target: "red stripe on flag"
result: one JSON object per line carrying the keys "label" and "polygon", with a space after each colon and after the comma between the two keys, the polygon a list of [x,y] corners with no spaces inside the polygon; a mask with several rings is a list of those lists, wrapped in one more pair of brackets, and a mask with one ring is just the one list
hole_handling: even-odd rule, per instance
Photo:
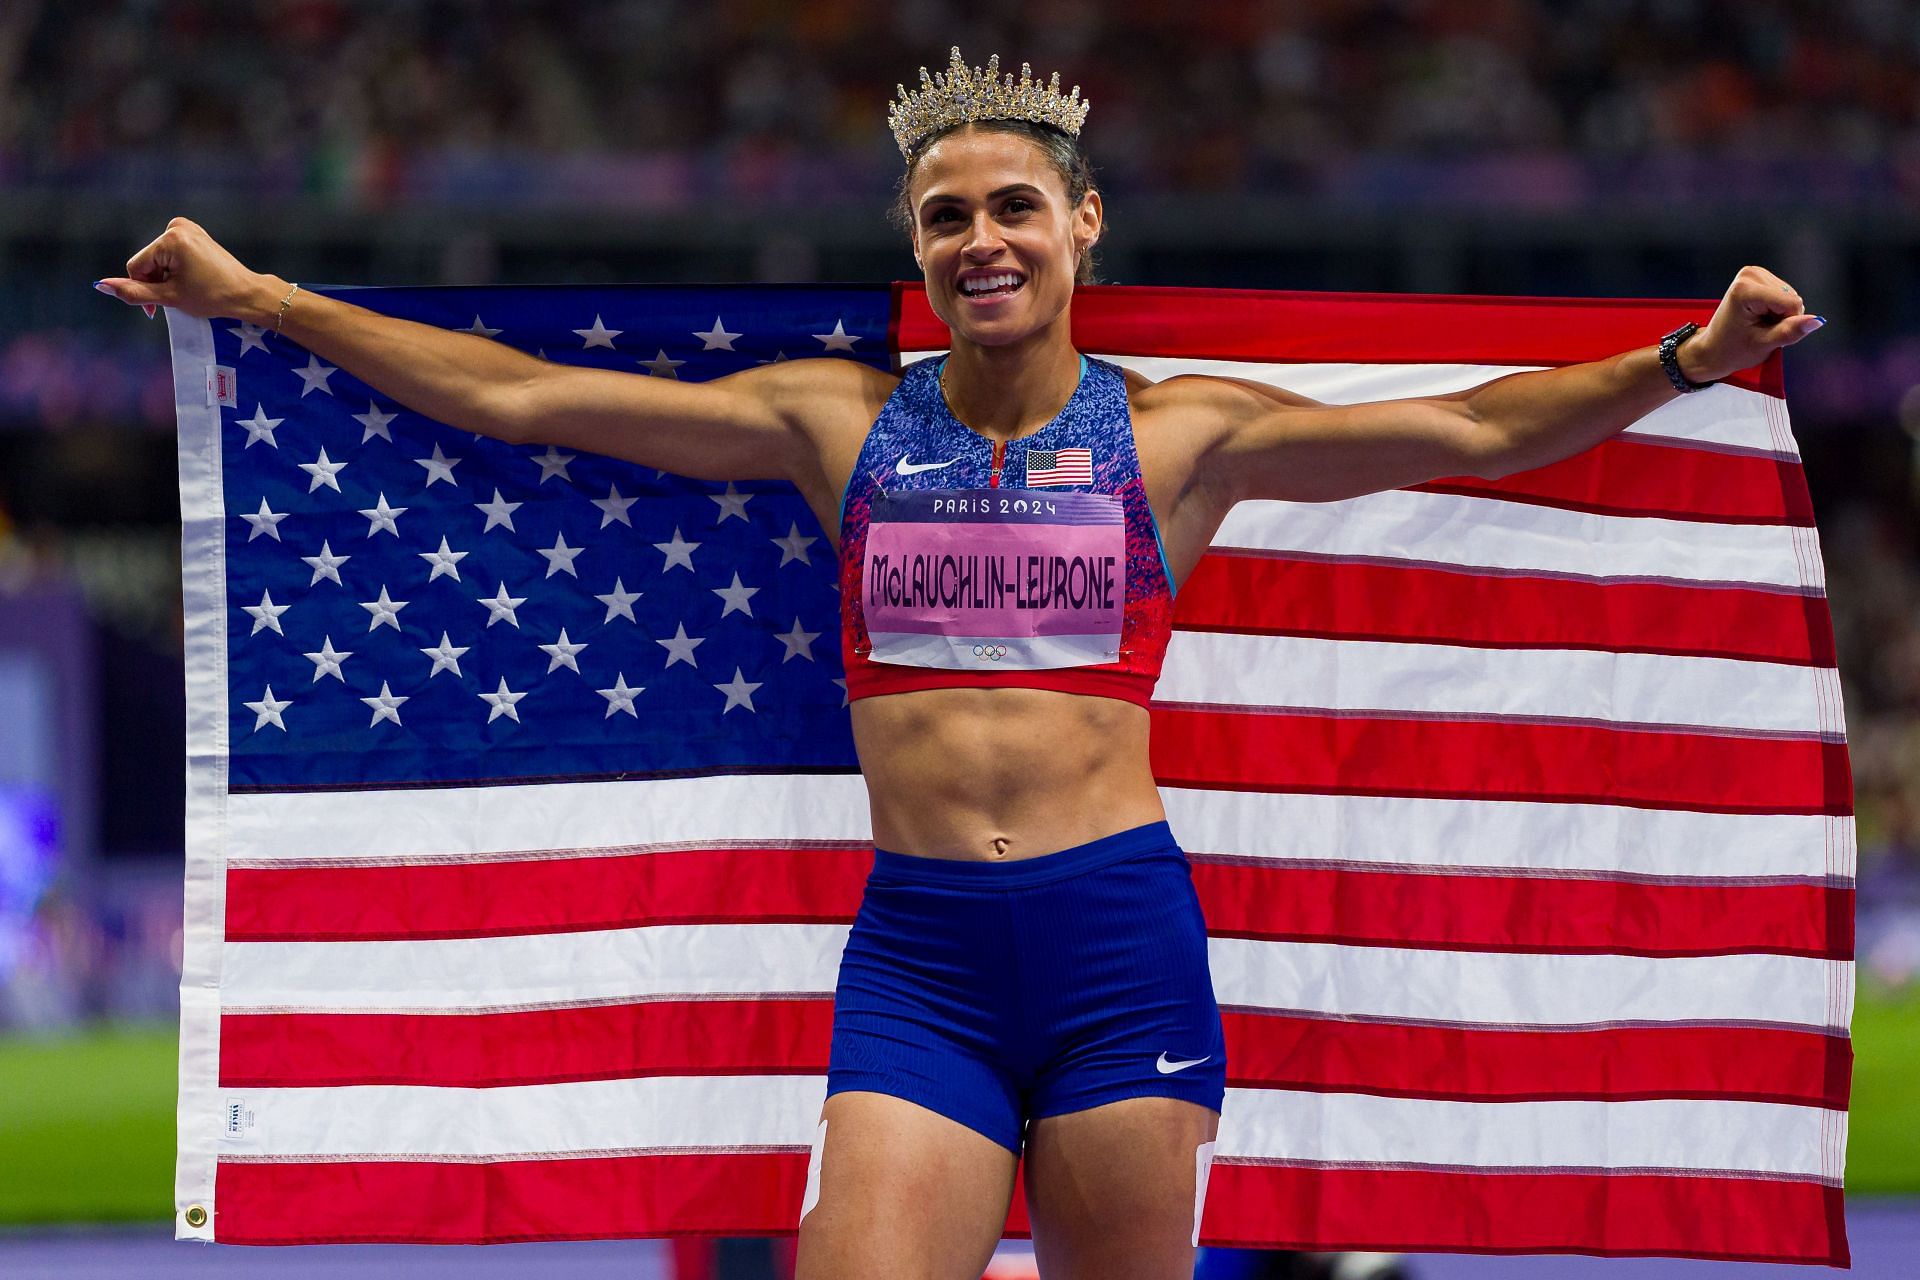
{"label": "red stripe on flag", "polygon": [[1160,784],[1215,789],[1621,804],[1713,812],[1849,814],[1851,783],[1845,743],[1570,724],[1428,719],[1379,715],[1280,714],[1154,704],[1149,759]]}
{"label": "red stripe on flag", "polygon": [[823,1073],[826,1069],[833,1008],[831,995],[822,996],[664,1000],[486,1013],[222,1013],[220,1085],[234,1089],[358,1085],[490,1087],[653,1076]]}
{"label": "red stripe on flag", "polygon": [[1293,1167],[1216,1161],[1211,1172],[1201,1243],[1238,1247],[1399,1252],[1578,1253],[1606,1256],[1665,1255],[1733,1260],[1850,1264],[1839,1187],[1786,1179],[1615,1173],[1611,1174]]}
{"label": "red stripe on flag", "polygon": [[1417,565],[1384,565],[1305,559],[1248,550],[1215,548],[1202,557],[1176,596],[1174,626],[1187,630],[1523,648],[1575,648],[1775,661],[1832,667],[1835,661],[1827,602],[1823,597],[1760,590],[1653,583],[1606,583],[1560,578],[1481,573]]}
{"label": "red stripe on flag", "polygon": [[1628,1100],[1686,1098],[1769,1102],[1846,1109],[1853,1053],[1848,1037],[1811,1030],[1738,1026],[1644,1026],[1570,1030],[1441,1026],[1223,1009],[1230,1087],[1299,1089],[1460,1101]]}
{"label": "red stripe on flag", "polygon": [[852,846],[680,848],[622,855],[572,856],[388,866],[240,867],[227,871],[227,941],[355,941],[473,937],[716,922],[794,923],[849,922],[857,911],[872,858],[871,845]]}
{"label": "red stripe on flag", "polygon": [[1192,871],[1211,935],[1261,939],[1479,951],[1641,955],[1657,957],[1765,953],[1852,960],[1854,891],[1806,884],[1679,884],[1582,877],[1288,866],[1195,854]]}
{"label": "red stripe on flag", "polygon": [[[1852,1057],[1848,1039],[1818,1031],[1734,1026],[1635,1027],[1567,1030],[1437,1026],[1228,1009],[1225,1013],[1230,1084],[1476,1101],[1689,1097],[1845,1107]],[[221,1088],[278,1088],[377,1085],[482,1088],[670,1075],[825,1074],[830,1046],[832,1001],[829,997],[668,1001],[486,1014],[223,1014]]]}
{"label": "red stripe on flag", "polygon": [[[1642,1174],[1500,1173],[1244,1164],[1222,1159],[1212,1166],[1201,1242],[1224,1246],[1386,1251],[1576,1252],[1612,1256],[1662,1255],[1850,1265],[1838,1188],[1796,1180]],[[806,1152],[661,1154],[466,1163],[421,1161],[219,1162],[216,1178],[216,1238],[233,1245],[356,1242],[475,1243],[669,1235],[793,1235],[806,1179]],[[1029,1235],[1023,1195],[1017,1182],[1005,1234]]]}
{"label": "red stripe on flag", "polygon": [[[1095,353],[1264,362],[1310,362],[1561,365],[1607,358],[1626,350],[1650,347],[1685,320],[1706,324],[1719,300],[1555,298],[1080,285],[1073,293],[1072,339],[1076,348]],[[928,305],[923,282],[902,280],[894,285],[897,319],[889,328],[900,352],[945,349],[952,343],[949,331]],[[1780,355],[1775,351],[1766,361],[1727,380],[1777,397],[1784,394]]]}
{"label": "red stripe on flag", "polygon": [[278,1162],[221,1159],[216,1172],[216,1240],[233,1244],[293,1244],[335,1242],[498,1243],[521,1241],[677,1235],[757,1236],[794,1233],[805,1186],[808,1152],[790,1151],[623,1155],[471,1162],[413,1160]]}
{"label": "red stripe on flag", "polygon": [[1409,488],[1421,491],[1481,496],[1606,515],[1652,517],[1727,523],[1784,524],[1812,527],[1815,521],[1799,463],[1786,459],[1644,443],[1617,436],[1586,451],[1547,466],[1492,480],[1468,476],[1443,478]]}
{"label": "red stripe on flag", "polygon": [[[1581,876],[1467,875],[1439,871],[1290,866],[1197,854],[1194,871],[1211,930],[1221,936],[1460,949],[1680,956],[1756,952],[1851,959],[1853,891],[1812,885],[1664,884]],[[871,857],[870,850],[761,848],[419,866],[243,868],[228,872],[229,941],[363,941],[478,937],[695,923],[849,923],[857,911]]]}

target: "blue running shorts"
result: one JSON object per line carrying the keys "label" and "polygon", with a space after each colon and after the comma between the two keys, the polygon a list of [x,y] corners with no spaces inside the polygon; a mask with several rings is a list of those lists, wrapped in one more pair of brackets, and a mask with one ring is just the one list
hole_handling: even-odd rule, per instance
{"label": "blue running shorts", "polygon": [[1224,1097],[1225,1053],[1222,1025],[1208,966],[1206,928],[1185,855],[1162,820],[1060,851],[1008,863],[934,859],[878,850],[839,970],[826,1093],[865,1089],[908,1099],[975,1130],[1019,1154],[1025,1122],[1141,1095],[1170,1096],[1219,1110]]}

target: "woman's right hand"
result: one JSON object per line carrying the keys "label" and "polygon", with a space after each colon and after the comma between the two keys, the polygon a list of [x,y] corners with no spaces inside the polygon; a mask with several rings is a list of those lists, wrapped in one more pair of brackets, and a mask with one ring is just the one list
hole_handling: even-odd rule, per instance
{"label": "woman's right hand", "polygon": [[270,325],[277,305],[276,283],[283,294],[289,286],[275,278],[249,270],[195,222],[183,217],[174,217],[165,231],[127,261],[127,276],[102,279],[97,286],[130,305],[175,307],[197,318],[228,317]]}

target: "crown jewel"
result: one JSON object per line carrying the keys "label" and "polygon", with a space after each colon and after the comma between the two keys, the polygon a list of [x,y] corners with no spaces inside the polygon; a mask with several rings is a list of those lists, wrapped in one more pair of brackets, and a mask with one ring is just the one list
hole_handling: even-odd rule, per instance
{"label": "crown jewel", "polygon": [[983,119],[1020,119],[1051,125],[1077,138],[1091,104],[1079,99],[1080,87],[1076,84],[1069,95],[1059,94],[1060,73],[1054,72],[1045,87],[1032,79],[1030,64],[1022,63],[1018,83],[1011,74],[1000,76],[998,54],[991,56],[984,72],[978,68],[968,69],[957,46],[951,48],[949,69],[943,74],[930,75],[926,67],[920,67],[921,90],[909,94],[904,85],[896,85],[900,100],[889,104],[888,123],[904,156],[910,157],[914,147],[929,134],[948,125]]}

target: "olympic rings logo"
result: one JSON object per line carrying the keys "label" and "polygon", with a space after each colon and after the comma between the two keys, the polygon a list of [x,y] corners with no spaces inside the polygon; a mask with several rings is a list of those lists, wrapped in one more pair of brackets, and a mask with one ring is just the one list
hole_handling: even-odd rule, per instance
{"label": "olympic rings logo", "polygon": [[1007,656],[1009,652],[1008,646],[1001,644],[975,644],[972,649],[973,656],[991,661],[997,661]]}

